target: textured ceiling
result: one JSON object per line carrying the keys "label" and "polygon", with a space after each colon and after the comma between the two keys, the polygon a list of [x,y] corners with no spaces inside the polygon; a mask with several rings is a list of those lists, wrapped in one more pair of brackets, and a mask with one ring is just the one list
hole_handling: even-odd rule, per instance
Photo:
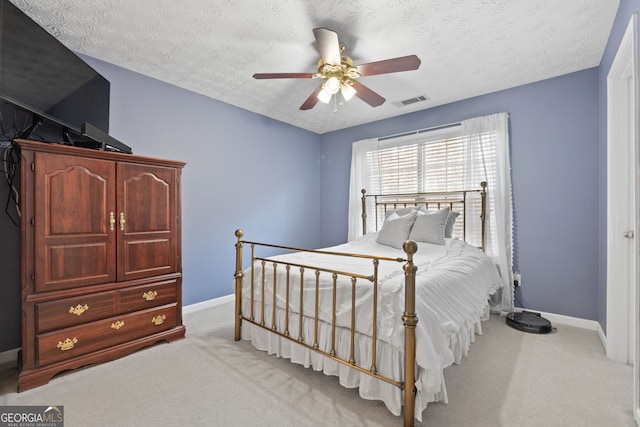
{"label": "textured ceiling", "polygon": [[[70,49],[216,99],[320,134],[561,75],[598,66],[618,8],[619,0],[381,0],[126,0],[10,0],[56,37]],[[314,73],[319,57],[312,30],[315,26],[335,30],[356,65],[415,53],[423,62],[417,71],[363,77],[358,81],[386,98],[384,105],[373,108],[356,97],[344,105],[318,104],[312,110],[302,111],[298,108],[322,81],[313,79],[254,80],[253,73],[294,72]],[[428,97],[428,101],[400,107],[400,101],[421,95]]]}

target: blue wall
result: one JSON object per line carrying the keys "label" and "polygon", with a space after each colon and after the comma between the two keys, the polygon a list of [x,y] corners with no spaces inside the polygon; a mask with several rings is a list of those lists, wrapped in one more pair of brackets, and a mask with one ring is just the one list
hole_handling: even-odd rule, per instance
{"label": "blue wall", "polygon": [[528,308],[594,320],[598,319],[597,303],[598,299],[598,182],[598,68],[587,70],[390,119],[323,135],[322,202],[322,245],[330,245],[345,241],[347,237],[348,187],[352,142],[361,139],[387,135],[444,124],[504,111],[510,113],[510,134],[515,225],[514,235],[515,267],[522,275],[522,287],[517,295],[521,303]]}
{"label": "blue wall", "polygon": [[89,57],[82,57],[111,82],[110,134],[133,148],[135,154],[186,161],[182,182],[183,236],[183,298],[185,304],[192,304],[232,293],[234,262],[235,229],[242,228],[248,240],[279,242],[293,245],[316,246],[320,245],[320,211],[319,207],[321,144],[319,135],[229,105]]}

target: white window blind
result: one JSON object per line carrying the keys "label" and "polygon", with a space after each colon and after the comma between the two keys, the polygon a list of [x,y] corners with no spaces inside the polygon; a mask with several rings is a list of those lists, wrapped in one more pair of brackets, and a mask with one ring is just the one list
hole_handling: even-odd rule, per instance
{"label": "white window blind", "polygon": [[[441,129],[414,136],[386,140],[380,143],[376,148],[366,152],[367,194],[374,194],[456,191],[460,190],[479,189],[481,181],[494,179],[496,167],[495,145],[496,141],[495,131],[472,136],[464,135],[460,125],[443,131]],[[472,195],[467,204],[467,215],[480,215],[481,207],[481,199]],[[367,230],[375,230],[383,219],[372,215],[367,218]],[[481,241],[480,230],[475,226],[473,235],[466,236],[471,242],[479,245]],[[460,218],[456,225],[455,233],[461,236],[464,218]],[[496,231],[490,227],[488,238],[492,238],[491,233]],[[476,138],[476,141],[469,141],[469,138]]]}
{"label": "white window blind", "polygon": [[[491,131],[475,137],[480,138],[480,145],[467,143],[461,132],[457,131],[458,135],[434,139],[425,136],[408,144],[404,141],[395,146],[386,141],[386,146],[366,152],[366,166],[369,179],[367,190],[370,193],[386,193],[450,191],[460,190],[477,181],[477,185],[481,181],[495,175],[496,162],[495,151],[496,135]],[[479,166],[469,166],[474,164]]]}

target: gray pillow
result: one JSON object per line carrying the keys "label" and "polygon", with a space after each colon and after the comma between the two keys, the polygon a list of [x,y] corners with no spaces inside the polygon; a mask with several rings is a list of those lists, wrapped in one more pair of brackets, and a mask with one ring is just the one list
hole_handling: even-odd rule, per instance
{"label": "gray pillow", "polygon": [[451,238],[452,236],[454,224],[456,219],[460,214],[459,212],[455,211],[451,211],[448,216],[447,219],[445,227],[445,238]]}
{"label": "gray pillow", "polygon": [[409,239],[418,242],[432,243],[441,245],[445,245],[445,228],[449,214],[449,207],[445,208],[433,213],[429,213],[417,216],[409,235]]}
{"label": "gray pillow", "polygon": [[376,238],[377,243],[393,247],[401,250],[403,244],[409,237],[410,232],[417,215],[417,210],[412,210],[401,217],[397,213],[393,213],[386,218]]}

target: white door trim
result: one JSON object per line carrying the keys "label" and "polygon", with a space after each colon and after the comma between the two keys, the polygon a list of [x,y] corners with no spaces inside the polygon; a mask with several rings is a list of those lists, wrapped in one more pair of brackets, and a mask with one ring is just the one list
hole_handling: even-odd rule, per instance
{"label": "white door trim", "polygon": [[[634,381],[633,412],[636,423],[640,423],[640,355],[639,346],[640,340],[639,313],[640,305],[638,288],[640,273],[638,266],[638,236],[628,244],[633,247],[630,258],[620,257],[620,238],[626,229],[637,231],[640,221],[638,173],[640,169],[638,158],[638,42],[637,15],[633,14],[621,42],[607,77],[607,325],[607,357],[617,361],[634,365]],[[621,212],[624,208],[620,202],[619,189],[613,181],[621,169],[627,169],[631,195],[633,213],[630,218]],[[615,155],[625,149],[632,159],[627,163],[628,167],[623,166],[625,156]],[[620,269],[631,269],[630,274],[620,275]]]}

